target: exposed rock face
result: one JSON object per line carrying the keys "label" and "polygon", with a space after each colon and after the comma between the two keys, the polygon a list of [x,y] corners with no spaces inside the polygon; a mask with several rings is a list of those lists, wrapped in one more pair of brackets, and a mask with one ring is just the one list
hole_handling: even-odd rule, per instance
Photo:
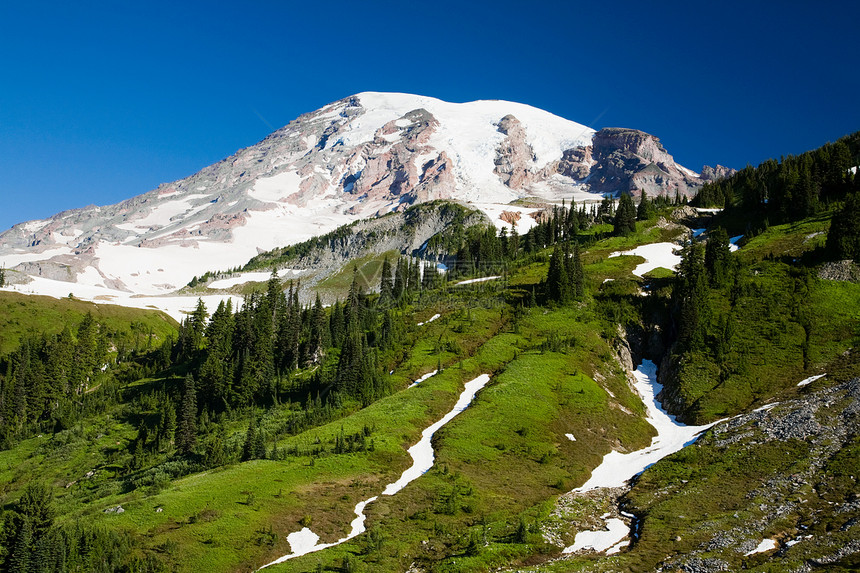
{"label": "exposed rock face", "polygon": [[513,189],[521,189],[526,184],[532,182],[534,174],[532,168],[535,159],[533,150],[526,140],[526,132],[519,120],[510,114],[502,118],[498,125],[498,131],[507,136],[497,149],[494,171],[507,186]]}
{"label": "exposed rock face", "polygon": [[592,156],[592,146],[579,147],[581,148],[568,149],[563,152],[563,156],[557,165],[557,173],[576,180],[583,180],[587,178],[594,163]]}
{"label": "exposed rock face", "polygon": [[519,221],[521,217],[521,213],[516,211],[502,211],[499,217],[502,221],[512,225]]}
{"label": "exposed rock face", "polygon": [[661,145],[658,138],[638,130],[619,128],[605,128],[594,134],[592,154],[596,164],[591,170],[589,181],[592,191],[601,193],[624,192],[637,193],[641,190],[652,196],[663,194],[673,195],[677,192],[685,196],[693,196],[702,183],[695,174],[678,166],[671,155]]}
{"label": "exposed rock face", "polygon": [[[378,218],[361,220],[349,226],[349,231],[329,240],[324,236],[287,263],[290,269],[315,271],[315,276],[302,279],[302,287],[306,291],[320,279],[343,268],[349,262],[372,254],[377,255],[395,250],[405,255],[414,256],[422,255],[426,258],[432,258],[433,253],[427,252],[427,242],[434,236],[447,230],[456,224],[466,228],[476,225],[486,225],[490,220],[482,213],[446,203],[435,203],[402,212],[390,213]],[[257,259],[265,265],[271,257],[281,256],[280,249],[264,254]],[[335,301],[326,299],[327,304]]]}
{"label": "exposed rock face", "polygon": [[737,170],[717,164],[715,168],[707,165],[703,166],[700,176],[703,181],[717,181],[731,176],[738,172]]}

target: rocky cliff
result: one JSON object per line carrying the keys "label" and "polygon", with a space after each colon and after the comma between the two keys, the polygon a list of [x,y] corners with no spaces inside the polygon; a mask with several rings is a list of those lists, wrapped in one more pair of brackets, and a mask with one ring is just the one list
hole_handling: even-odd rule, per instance
{"label": "rocky cliff", "polygon": [[591,154],[595,164],[591,171],[588,181],[592,191],[600,193],[628,192],[636,194],[641,190],[652,196],[663,194],[674,196],[676,192],[684,196],[693,196],[702,183],[700,176],[691,171],[676,164],[673,158],[664,148],[657,137],[635,129],[613,128],[603,128],[594,135]]}

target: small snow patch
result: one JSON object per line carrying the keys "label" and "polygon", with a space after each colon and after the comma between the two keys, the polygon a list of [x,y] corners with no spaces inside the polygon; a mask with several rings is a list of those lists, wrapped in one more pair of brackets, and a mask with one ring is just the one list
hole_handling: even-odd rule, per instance
{"label": "small snow patch", "polygon": [[777,403],[771,403],[755,409],[754,412],[757,412],[768,411],[777,405]]}
{"label": "small snow patch", "polygon": [[756,548],[746,553],[745,556],[749,556],[755,554],[764,552],[776,549],[777,545],[776,541],[772,539],[766,539],[761,541]]}
{"label": "small snow patch", "polygon": [[418,385],[436,374],[437,374],[438,370],[434,370],[434,371],[428,373],[422,376],[418,379],[415,381],[409,386],[410,388]]}
{"label": "small snow patch", "polygon": [[473,279],[465,280],[454,284],[457,286],[477,283],[484,282],[501,278],[500,276],[491,276],[489,277],[485,277]]}
{"label": "small snow patch", "polygon": [[611,518],[606,523],[606,529],[597,531],[583,531],[578,533],[575,538],[573,545],[564,548],[563,553],[567,554],[582,550],[591,550],[599,552],[610,550],[623,541],[625,537],[629,534],[629,528],[623,520],[616,518]]}
{"label": "small snow patch", "polygon": [[566,433],[565,436],[566,437],[571,441],[576,441],[576,439],[573,434],[569,433]]}
{"label": "small snow patch", "polygon": [[801,381],[797,384],[797,387],[802,387],[812,383],[813,382],[817,380],[826,376],[828,374],[824,373],[826,374],[822,374],[809,377]]}
{"label": "small snow patch", "polygon": [[422,326],[430,323],[441,317],[441,315],[440,314],[436,314],[429,319],[427,321],[418,323],[417,326]]}

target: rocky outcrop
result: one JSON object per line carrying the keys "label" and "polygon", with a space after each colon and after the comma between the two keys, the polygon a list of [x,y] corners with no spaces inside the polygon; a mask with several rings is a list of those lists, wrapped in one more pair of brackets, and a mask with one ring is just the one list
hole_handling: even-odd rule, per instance
{"label": "rocky outcrop", "polygon": [[[808,563],[827,564],[860,554],[860,497],[853,486],[854,477],[849,469],[837,460],[852,458],[860,425],[860,378],[818,390],[780,403],[774,403],[717,424],[692,447],[720,459],[758,459],[760,451],[772,450],[775,444],[802,444],[803,456],[785,465],[777,463],[758,467],[756,478],[740,503],[724,515],[699,517],[708,526],[688,529],[688,536],[696,536],[697,544],[666,560],[662,570],[702,571],[713,570],[737,570],[744,559],[755,552],[762,539],[770,539],[774,544],[767,558],[771,570],[800,571]],[[672,493],[656,492],[656,496],[682,496],[702,484],[691,478],[678,487],[674,484],[668,488]],[[708,483],[710,488],[737,487],[738,469],[725,471],[727,483],[719,482],[722,475]],[[708,558],[714,566],[718,560],[724,564],[722,569],[706,568]]]}
{"label": "rocky outcrop", "polygon": [[703,166],[700,177],[703,181],[708,181],[712,182],[727,178],[737,173],[737,170],[717,164],[715,168],[707,165]]}
{"label": "rocky outcrop", "polygon": [[594,163],[592,156],[592,146],[582,147],[564,150],[562,158],[556,165],[556,169],[557,173],[575,180],[583,180],[587,178]]}
{"label": "rocky outcrop", "polygon": [[426,197],[431,196],[436,186],[445,187],[437,192],[438,198],[454,190],[447,180],[436,176],[448,167],[439,155],[422,165],[416,165],[415,156],[434,155],[434,149],[426,145],[440,123],[427,110],[417,109],[394,121],[388,122],[376,132],[373,143],[363,148],[364,167],[357,176],[345,181],[344,190],[350,185],[349,193],[372,200],[395,201],[408,205],[417,201],[419,193]]}
{"label": "rocky outcrop", "polygon": [[823,264],[819,270],[818,276],[824,280],[841,281],[860,283],[860,267],[853,261],[849,259],[848,260],[834,261]]}
{"label": "rocky outcrop", "polygon": [[527,184],[532,182],[534,175],[532,168],[535,159],[533,150],[526,140],[526,132],[521,123],[517,118],[509,114],[500,120],[498,126],[498,132],[507,135],[496,151],[495,167],[494,171],[505,185],[513,189],[521,189]]}
{"label": "rocky outcrop", "polygon": [[515,225],[521,218],[521,213],[517,211],[506,211],[508,210],[500,212],[499,219],[511,225]]}
{"label": "rocky outcrop", "polygon": [[454,225],[464,228],[480,225],[487,225],[491,222],[484,214],[450,202],[433,202],[400,212],[390,213],[377,218],[365,219],[313,240],[311,246],[301,250],[301,254],[285,255],[286,249],[278,249],[261,254],[252,261],[256,268],[270,268],[277,261],[280,266],[300,271],[313,270],[315,276],[302,279],[302,287],[306,290],[314,285],[316,281],[338,271],[350,262],[367,256],[396,251],[404,255],[419,257],[429,261],[436,260],[433,253],[428,252],[427,243],[433,237],[448,230]]}
{"label": "rocky outcrop", "polygon": [[658,138],[644,132],[632,129],[616,128],[604,128],[597,132],[593,139],[592,154],[595,164],[591,171],[588,181],[592,192],[603,193],[630,192],[636,194],[643,189],[650,197],[662,194],[673,195],[677,192],[684,196],[693,196],[701,184],[701,180],[691,172],[679,167],[660,143]]}

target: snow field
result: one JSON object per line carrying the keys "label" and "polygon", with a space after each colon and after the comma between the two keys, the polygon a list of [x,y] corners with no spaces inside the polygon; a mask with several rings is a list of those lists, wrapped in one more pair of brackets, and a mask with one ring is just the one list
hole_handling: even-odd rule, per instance
{"label": "snow field", "polygon": [[25,285],[14,285],[5,287],[0,290],[47,296],[60,299],[67,298],[70,294],[75,298],[100,304],[110,304],[140,309],[159,310],[180,322],[196,308],[198,298],[202,300],[210,313],[215,310],[221,301],[231,300],[234,309],[238,309],[242,303],[242,297],[227,295],[181,296],[143,296],[93,285],[85,285],[36,277],[32,277],[33,281]]}
{"label": "snow field", "polygon": [[437,374],[438,370],[434,370],[434,371],[428,373],[422,376],[413,382],[409,387],[410,388],[416,386],[430,378],[436,374]]}
{"label": "snow field", "polygon": [[465,285],[478,283],[498,279],[502,277],[498,276],[489,276],[491,277],[486,277],[471,279],[466,280],[455,283],[454,287],[455,286]]}
{"label": "snow field", "polygon": [[155,207],[143,218],[115,225],[119,229],[135,232],[152,227],[163,227],[169,225],[173,217],[185,214],[189,211],[203,209],[209,203],[196,207],[192,206],[192,202],[209,196],[205,194],[192,194],[179,199],[165,202],[160,204]]}
{"label": "snow field", "polygon": [[419,442],[409,448],[408,452],[413,460],[413,465],[405,471],[397,481],[387,486],[382,495],[393,495],[402,489],[412,481],[425,473],[432,467],[435,457],[431,441],[435,432],[468,407],[479,390],[483,388],[489,381],[489,375],[484,374],[465,384],[465,387],[453,409],[445,415],[442,419],[425,429]]}
{"label": "snow field", "polygon": [[505,204],[517,198],[517,193],[505,186],[494,172],[497,147],[507,137],[498,130],[498,122],[509,113],[521,121],[527,131],[526,141],[531,146],[535,156],[534,169],[538,170],[553,161],[560,159],[564,149],[589,145],[595,130],[524,104],[502,101],[480,101],[458,104],[450,103],[429,97],[398,93],[364,92],[357,95],[366,111],[351,122],[348,134],[343,138],[344,144],[355,145],[372,140],[376,130],[387,122],[398,119],[410,111],[420,108],[426,109],[440,122],[428,143],[439,151],[445,150],[458,172],[458,187],[463,199]]}
{"label": "snow field", "polygon": [[[216,289],[224,289],[250,282],[267,282],[271,277],[271,272],[248,272],[241,273],[237,276],[227,278],[214,281],[207,286],[207,288]],[[282,269],[277,272],[277,277],[280,279],[302,272],[289,269]]]}
{"label": "snow field", "polygon": [[642,245],[630,251],[610,253],[609,258],[624,255],[633,255],[643,257],[646,261],[636,266],[632,273],[637,276],[642,277],[649,272],[659,267],[666,268],[675,271],[682,258],[676,251],[680,249],[675,243],[664,242]]}
{"label": "snow field", "polygon": [[257,179],[254,185],[247,192],[250,197],[266,202],[277,202],[298,192],[301,178],[297,172],[293,171],[280,173],[270,177]]}
{"label": "snow field", "polygon": [[564,548],[563,553],[567,554],[582,550],[589,549],[599,552],[603,552],[612,549],[620,550],[624,539],[629,533],[629,527],[624,521],[618,518],[612,518],[606,521],[606,529],[595,531],[581,531],[575,536],[574,544],[568,547]]}
{"label": "snow field", "polygon": [[807,378],[797,383],[797,387],[802,387],[812,383],[813,382],[817,380],[826,376],[827,376],[826,372],[825,374],[815,375]]}
{"label": "snow field", "polygon": [[739,240],[743,238],[743,235],[737,235],[739,236],[731,237],[729,240],[729,248],[730,252],[734,252],[738,250],[740,248],[737,244]]}

